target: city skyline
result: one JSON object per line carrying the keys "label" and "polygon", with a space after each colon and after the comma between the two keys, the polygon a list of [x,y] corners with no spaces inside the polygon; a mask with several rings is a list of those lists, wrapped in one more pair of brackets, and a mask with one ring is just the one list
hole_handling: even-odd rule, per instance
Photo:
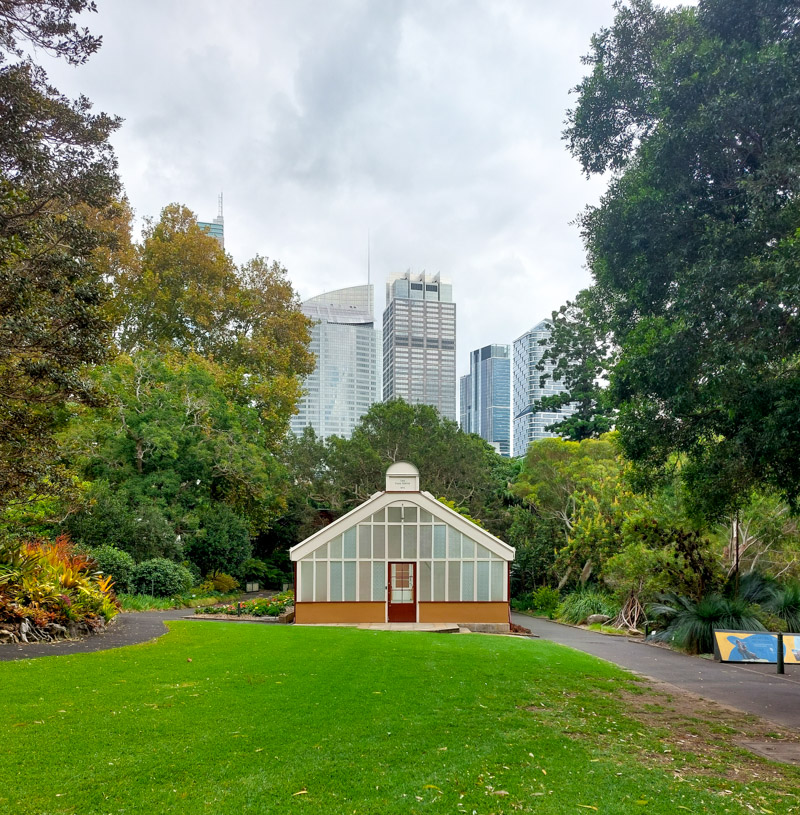
{"label": "city skyline", "polygon": [[[142,0],[136,3],[99,4],[98,13],[82,15],[79,22],[104,39],[101,49],[79,69],[40,55],[53,86],[72,98],[84,93],[98,111],[121,116],[125,121],[111,139],[119,158],[120,174],[139,225],[171,202],[186,204],[202,222],[212,219],[220,189],[225,194],[225,246],[238,264],[260,253],[284,265],[301,301],[323,292],[367,283],[367,236],[369,232],[372,277],[377,281],[396,270],[410,268],[444,275],[453,281],[459,297],[458,347],[472,349],[519,335],[536,318],[548,315],[590,282],[578,228],[571,224],[585,205],[598,201],[607,179],[586,180],[561,139],[566,111],[574,101],[569,92],[587,72],[580,58],[589,50],[591,36],[613,20],[612,1],[578,0],[571,4],[478,1],[470,4],[342,2],[330,4],[244,0],[224,5],[199,0],[190,7],[177,0]],[[467,355],[457,359],[457,374],[467,373]],[[382,294],[376,291],[376,311],[380,314]]]}
{"label": "city skyline", "polygon": [[546,348],[539,343],[550,337],[552,323],[544,318],[521,335],[513,342],[512,403],[513,441],[513,457],[524,456],[531,442],[558,435],[545,429],[573,413],[571,406],[565,406],[556,410],[538,411],[533,408],[542,398],[563,392],[564,388],[550,376],[542,386],[540,378],[544,375],[551,375],[554,367],[552,361],[546,361],[541,371],[539,367]]}

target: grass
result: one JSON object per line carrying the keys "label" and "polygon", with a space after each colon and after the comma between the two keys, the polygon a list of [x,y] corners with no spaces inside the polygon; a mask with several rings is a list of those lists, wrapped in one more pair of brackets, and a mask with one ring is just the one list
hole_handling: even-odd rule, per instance
{"label": "grass", "polygon": [[123,611],[137,611],[167,610],[181,608],[193,608],[230,602],[241,596],[241,590],[233,593],[196,596],[192,592],[175,597],[160,597],[144,594],[133,594],[120,593],[116,596],[120,602]]}
{"label": "grass", "polygon": [[[151,643],[111,651],[0,663],[0,778],[0,811],[25,815],[125,813],[453,813],[632,813],[800,811],[799,768],[777,768],[730,745],[729,735],[710,751],[698,752],[696,740],[682,747],[670,723],[646,726],[625,711],[669,697],[654,697],[643,683],[602,661],[541,641],[475,635],[451,636],[325,628],[275,627],[187,621],[171,624],[171,633]],[[731,766],[746,770],[739,781],[731,777]]]}

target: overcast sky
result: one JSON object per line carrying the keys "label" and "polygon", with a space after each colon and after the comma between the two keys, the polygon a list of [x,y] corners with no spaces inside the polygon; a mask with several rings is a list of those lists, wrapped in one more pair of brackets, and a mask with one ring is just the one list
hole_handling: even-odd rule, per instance
{"label": "overcast sky", "polygon": [[579,58],[588,51],[591,35],[614,19],[610,0],[231,0],[98,0],[99,14],[87,15],[86,24],[104,39],[101,50],[79,69],[47,62],[52,83],[69,95],[85,93],[98,108],[126,119],[114,140],[125,190],[138,217],[155,216],[171,201],[187,205],[204,221],[216,216],[218,192],[223,191],[226,248],[239,264],[257,253],[281,261],[301,298],[367,281],[367,233],[378,314],[382,310],[386,275],[404,270],[438,272],[453,281],[458,320],[457,353],[459,376],[468,370],[468,351],[493,342],[509,343],[588,284],[583,249],[574,219],[587,203],[597,202],[605,184],[600,179],[586,180],[560,140],[570,92],[586,71]]}

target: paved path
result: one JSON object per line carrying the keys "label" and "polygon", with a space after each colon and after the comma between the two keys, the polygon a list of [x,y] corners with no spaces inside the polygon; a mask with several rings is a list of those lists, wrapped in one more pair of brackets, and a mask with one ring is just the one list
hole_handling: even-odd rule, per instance
{"label": "paved path", "polygon": [[114,620],[105,633],[77,641],[64,640],[53,643],[10,644],[0,646],[0,661],[10,661],[48,656],[93,652],[145,642],[156,638],[167,632],[165,621],[181,619],[185,615],[193,613],[191,609],[176,609],[167,611],[136,612],[119,614]]}
{"label": "paved path", "polygon": [[738,665],[730,663],[720,663],[684,654],[623,637],[610,636],[541,619],[513,613],[512,621],[529,629],[540,637],[596,656],[635,672],[670,684],[726,706],[759,716],[786,727],[800,732],[800,665],[785,665],[786,673],[782,676],[776,675],[776,665],[758,664]]}

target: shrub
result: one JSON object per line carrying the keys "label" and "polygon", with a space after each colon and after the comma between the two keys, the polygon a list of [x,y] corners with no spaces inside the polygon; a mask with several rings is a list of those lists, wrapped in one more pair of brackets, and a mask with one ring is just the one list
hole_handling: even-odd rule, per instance
{"label": "shrub", "polygon": [[55,542],[41,540],[26,542],[0,542],[0,619],[16,623],[24,617],[31,619],[36,626],[45,626],[51,623],[89,622],[102,618],[107,621],[118,613],[119,605],[111,588],[112,579],[97,572],[95,562],[74,548],[66,535],[59,535]]}
{"label": "shrub", "polygon": [[702,598],[698,601],[674,594],[664,595],[659,603],[650,604],[647,611],[665,627],[653,635],[653,639],[669,643],[689,653],[711,653],[713,649],[713,628],[749,631],[764,631],[765,627],[758,618],[756,609],[748,602],[740,598],[727,598],[715,593]]}
{"label": "shrub", "polygon": [[91,551],[91,556],[102,573],[113,577],[115,592],[129,592],[132,572],[135,566],[135,561],[129,553],[112,546],[104,545]]}
{"label": "shrub", "polygon": [[604,614],[612,618],[616,617],[620,610],[620,605],[612,596],[596,588],[582,588],[567,595],[561,602],[557,609],[557,617],[565,622],[577,625],[583,623],[591,614]]}
{"label": "shrub", "polygon": [[514,611],[525,611],[533,609],[533,592],[527,592],[511,599],[511,606]]}
{"label": "shrub", "polygon": [[752,604],[757,604],[767,607],[775,600],[779,591],[778,585],[774,579],[757,572],[751,572],[739,577],[738,582],[734,577],[730,578],[725,588],[725,596],[738,598]]}
{"label": "shrub", "polygon": [[554,588],[547,586],[543,586],[533,591],[531,597],[532,604],[531,608],[536,611],[546,614],[551,615],[555,612],[559,605],[560,601],[560,593]]}
{"label": "shrub", "polygon": [[784,585],[776,590],[773,598],[763,603],[764,608],[784,621],[788,631],[800,633],[800,583],[795,582]]}
{"label": "shrub", "polygon": [[269,566],[262,560],[254,558],[250,558],[242,564],[241,571],[245,581],[256,581],[262,585],[266,585],[269,578]]}
{"label": "shrub", "polygon": [[238,581],[229,574],[221,573],[215,573],[211,578],[214,590],[224,594],[231,592],[239,587]]}
{"label": "shrub", "polygon": [[187,560],[185,560],[180,563],[189,571],[192,576],[192,586],[194,587],[200,585],[203,581],[203,576],[201,571],[196,564]]}
{"label": "shrub", "polygon": [[194,581],[191,572],[182,565],[163,558],[156,558],[137,564],[133,569],[131,583],[135,591],[142,594],[149,594],[160,597],[168,597],[182,593],[190,589]]}
{"label": "shrub", "polygon": [[285,582],[291,582],[291,574],[287,574],[278,564],[274,554],[266,559],[258,559],[252,558],[246,561],[242,566],[241,571],[246,581],[257,581],[263,587],[268,586],[279,587]]}

